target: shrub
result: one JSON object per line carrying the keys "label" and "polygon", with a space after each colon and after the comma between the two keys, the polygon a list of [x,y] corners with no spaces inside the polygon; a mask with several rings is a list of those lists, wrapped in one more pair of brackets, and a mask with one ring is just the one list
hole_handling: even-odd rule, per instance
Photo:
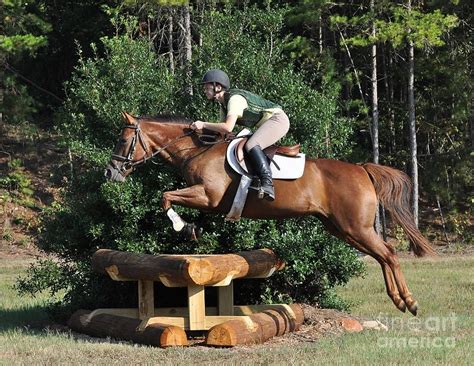
{"label": "shrub", "polygon": [[[155,55],[145,40],[131,38],[126,35],[102,39],[105,56],[80,61],[74,76],[66,86],[68,98],[58,118],[59,127],[77,158],[74,178],[66,191],[62,202],[55,205],[45,216],[39,246],[59,258],[58,266],[50,270],[31,269],[29,278],[20,282],[19,288],[28,293],[51,287],[58,292],[57,284],[67,292],[61,305],[67,309],[129,304],[137,301],[135,291],[116,291],[131,285],[115,283],[90,271],[90,256],[97,248],[112,248],[126,251],[150,253],[222,253],[266,247],[273,248],[287,263],[286,270],[265,281],[243,281],[236,287],[236,302],[303,301],[342,306],[330,290],[336,285],[346,283],[350,277],[361,272],[362,267],[353,250],[343,243],[327,235],[314,218],[281,221],[243,220],[236,223],[224,223],[222,219],[179,207],[177,211],[204,228],[204,234],[197,243],[187,242],[176,236],[160,205],[162,192],[178,188],[183,184],[174,171],[161,162],[143,166],[122,184],[104,181],[102,171],[121,128],[120,112],[125,110],[135,114],[175,113],[183,111],[192,118],[212,119],[218,111],[206,105],[200,92],[190,100],[180,91],[186,80],[184,72],[177,70],[174,78],[169,72],[163,57]],[[337,117],[336,99],[330,90],[317,91],[305,84],[303,75],[296,74],[281,55],[282,41],[277,38],[284,12],[278,11],[270,13],[251,9],[234,14],[215,13],[201,25],[200,31],[206,41],[195,53],[199,58],[194,65],[194,78],[198,81],[205,69],[220,66],[231,74],[237,86],[245,87],[282,103],[292,116],[293,125],[286,141],[302,141],[306,151],[314,155],[338,156],[348,151],[349,121]],[[228,45],[215,35],[215,27],[221,27],[219,34],[227,33],[236,44],[231,53]],[[322,150],[329,137],[331,149]],[[275,43],[269,44],[270,32]]]}

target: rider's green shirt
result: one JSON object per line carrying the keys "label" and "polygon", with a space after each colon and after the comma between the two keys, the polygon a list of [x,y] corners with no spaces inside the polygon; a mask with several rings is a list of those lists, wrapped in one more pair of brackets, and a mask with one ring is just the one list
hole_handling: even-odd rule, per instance
{"label": "rider's green shirt", "polygon": [[236,114],[238,117],[236,123],[246,127],[253,127],[256,125],[260,125],[270,118],[276,111],[281,110],[281,107],[277,104],[248,91],[237,89],[231,89],[224,94],[224,104],[221,105],[222,119],[225,120],[225,117],[230,114]]}

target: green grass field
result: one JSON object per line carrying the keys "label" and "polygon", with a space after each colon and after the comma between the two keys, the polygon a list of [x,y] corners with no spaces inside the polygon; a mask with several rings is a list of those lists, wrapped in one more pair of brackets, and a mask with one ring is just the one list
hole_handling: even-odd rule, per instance
{"label": "green grass field", "polygon": [[229,364],[262,364],[299,365],[303,364],[392,365],[412,364],[417,365],[445,364],[450,365],[472,365],[474,358],[474,257],[450,257],[435,259],[402,259],[402,269],[412,292],[419,303],[420,309],[418,318],[398,312],[385,293],[382,276],[379,266],[371,260],[367,260],[367,274],[365,278],[353,279],[347,287],[338,290],[341,295],[352,303],[352,314],[382,321],[390,326],[389,331],[366,331],[356,334],[346,334],[340,337],[330,336],[316,342],[288,346],[266,345],[228,349],[216,349],[199,346],[184,348],[161,349],[122,343],[110,340],[81,337],[65,332],[41,330],[41,324],[47,321],[43,306],[47,293],[38,298],[20,298],[11,287],[17,276],[25,270],[27,261],[0,259],[0,365],[92,364],[96,365],[161,364],[179,365],[184,364],[222,365]]}

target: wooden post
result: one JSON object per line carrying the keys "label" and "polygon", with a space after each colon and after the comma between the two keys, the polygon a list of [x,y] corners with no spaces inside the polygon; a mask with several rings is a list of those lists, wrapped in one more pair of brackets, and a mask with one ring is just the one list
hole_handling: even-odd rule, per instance
{"label": "wooden post", "polygon": [[233,306],[234,301],[233,292],[233,282],[232,280],[228,286],[224,286],[218,287],[218,315],[234,315]]}
{"label": "wooden post", "polygon": [[154,316],[154,282],[147,280],[138,280],[138,299],[139,315],[139,319],[143,320]]}
{"label": "wooden post", "polygon": [[204,286],[194,285],[188,285],[188,297],[189,319],[189,330],[199,330],[205,328],[205,297]]}

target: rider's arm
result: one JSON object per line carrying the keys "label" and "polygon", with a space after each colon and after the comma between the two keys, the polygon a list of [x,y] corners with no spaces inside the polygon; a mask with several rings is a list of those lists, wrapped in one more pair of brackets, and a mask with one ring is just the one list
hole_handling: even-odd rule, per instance
{"label": "rider's arm", "polygon": [[226,134],[232,132],[235,126],[238,116],[234,114],[230,114],[232,115],[227,115],[225,121],[220,123],[217,123],[203,122],[203,128],[218,132],[224,134]]}
{"label": "rider's arm", "polygon": [[246,99],[240,95],[233,95],[228,102],[227,109],[227,114],[222,122],[218,123],[212,123],[208,122],[196,121],[194,125],[200,129],[204,128],[224,134],[232,132],[235,126],[237,119],[242,117],[244,111],[248,106]]}

